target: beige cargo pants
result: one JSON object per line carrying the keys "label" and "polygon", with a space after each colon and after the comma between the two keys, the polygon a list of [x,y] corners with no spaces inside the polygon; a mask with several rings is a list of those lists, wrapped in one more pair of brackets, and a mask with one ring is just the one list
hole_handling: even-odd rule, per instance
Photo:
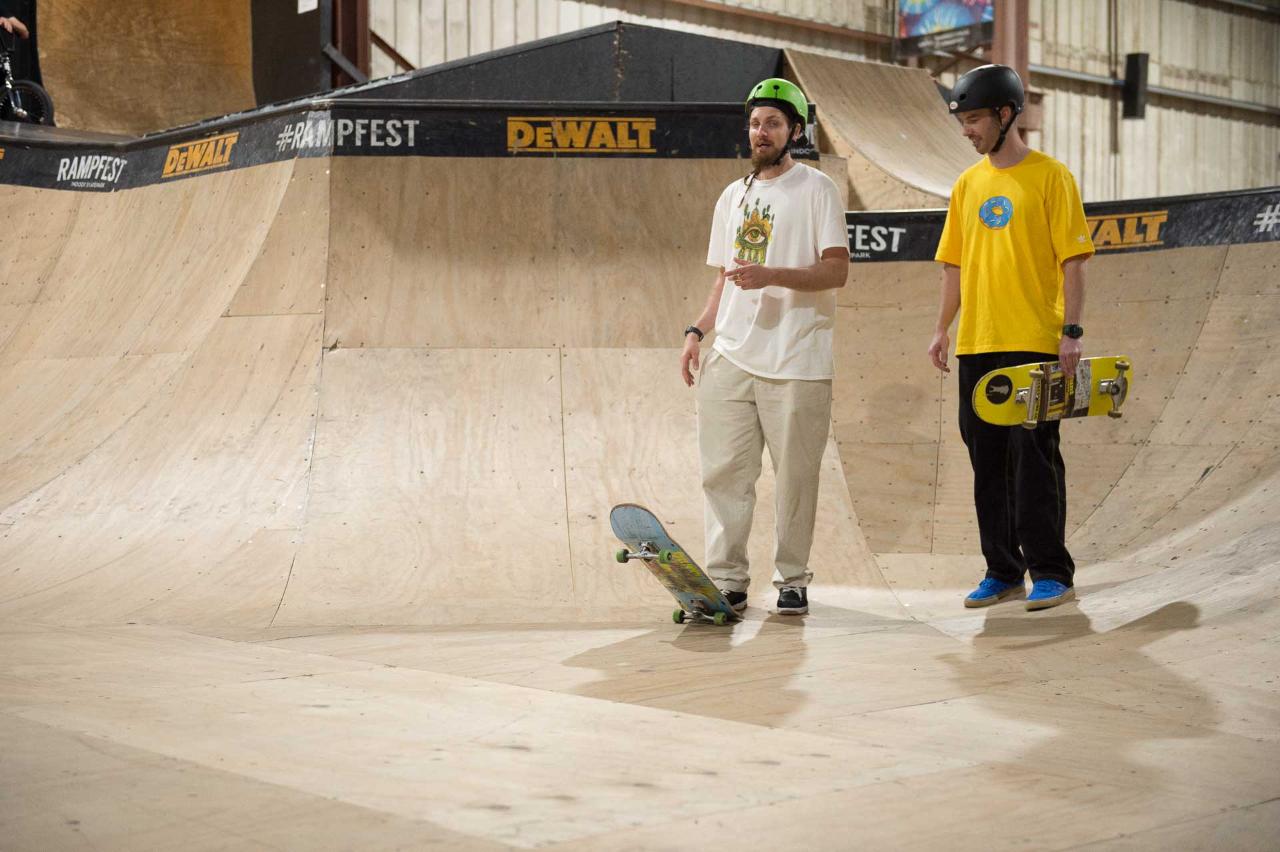
{"label": "beige cargo pants", "polygon": [[746,592],[750,579],[747,547],[756,499],[755,486],[762,469],[762,450],[768,446],[776,480],[776,513],[775,586],[807,587],[812,575],[808,563],[813,538],[821,464],[829,433],[832,381],[776,380],[761,378],[744,371],[710,348],[704,357],[698,383],[698,431],[705,505],[706,571],[722,590]]}

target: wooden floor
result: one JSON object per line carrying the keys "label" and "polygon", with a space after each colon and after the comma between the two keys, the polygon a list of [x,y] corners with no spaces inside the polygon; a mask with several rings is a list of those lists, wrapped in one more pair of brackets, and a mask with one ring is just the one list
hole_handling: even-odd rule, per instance
{"label": "wooden floor", "polygon": [[968,612],[960,599],[981,576],[953,385],[923,357],[936,304],[932,264],[858,265],[840,299],[836,397],[813,560],[812,613],[805,619],[769,615],[772,476],[760,481],[748,619],[730,629],[670,623],[671,600],[641,568],[613,563],[608,507],[625,500],[650,504],[695,556],[703,549],[693,396],[677,378],[679,330],[697,314],[712,280],[702,262],[711,205],[737,162],[471,161],[342,158],[279,164],[103,196],[0,187],[0,231],[27,250],[0,254],[0,848],[9,849],[694,849],[721,842],[748,849],[1275,849],[1280,843],[1280,381],[1280,258],[1274,245],[1172,250],[1090,262],[1089,352],[1126,351],[1137,363],[1135,394],[1122,421],[1097,418],[1064,426],[1080,602],[1035,614],[1014,603]]}

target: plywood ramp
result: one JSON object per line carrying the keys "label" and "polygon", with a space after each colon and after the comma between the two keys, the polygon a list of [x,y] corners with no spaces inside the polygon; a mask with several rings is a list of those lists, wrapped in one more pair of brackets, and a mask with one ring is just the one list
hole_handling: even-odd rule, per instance
{"label": "plywood ramp", "polygon": [[847,60],[788,49],[785,54],[790,71],[809,99],[818,105],[818,120],[823,136],[835,153],[847,159],[853,209],[894,209],[942,206],[959,174],[979,159],[948,112],[932,78],[926,71],[870,62]]}
{"label": "plywood ramp", "polygon": [[[610,504],[632,498],[653,504],[695,554],[702,547],[693,395],[677,379],[678,332],[700,308],[713,275],[702,262],[712,199],[742,172],[738,162],[342,159],[262,167],[136,191],[90,196],[13,190],[7,216],[40,250],[9,263],[4,293],[13,323],[0,359],[0,384],[11,404],[0,418],[0,447],[6,465],[0,521],[17,540],[22,524],[45,524],[61,538],[78,522],[91,542],[107,517],[118,539],[165,521],[293,531],[293,576],[270,612],[283,624],[373,624],[605,617],[628,600],[661,598],[640,573],[598,566],[612,540],[604,518]],[[1090,266],[1090,351],[1133,354],[1140,388],[1122,420],[1091,419],[1066,426],[1070,541],[1081,558],[1109,565],[1261,488],[1275,469],[1277,434],[1268,359],[1275,353],[1275,262],[1268,246],[1236,246],[1097,258]],[[873,591],[893,610],[882,567],[911,587],[912,566],[928,565],[928,588],[959,588],[972,582],[976,544],[967,458],[956,433],[954,380],[937,376],[923,355],[938,297],[933,264],[857,265],[839,299],[838,374],[817,552],[821,581]],[[769,574],[768,537],[760,535],[753,558],[763,581]],[[761,528],[771,526],[768,476],[759,502]],[[544,554],[535,573],[523,566],[529,552]],[[1225,382],[1229,404],[1204,391]],[[20,595],[42,581],[28,571]]]}
{"label": "plywood ramp", "polygon": [[[617,566],[606,513],[615,501],[645,502],[696,557],[704,550],[694,395],[678,378],[680,331],[700,310],[713,279],[703,262],[712,204],[741,162],[338,159],[261,167],[94,197],[5,189],[0,221],[38,249],[0,261],[0,677],[0,823],[14,848],[266,845],[588,849],[705,848],[709,831],[749,848],[884,847],[913,849],[1168,844],[1270,848],[1280,833],[1275,574],[1280,570],[1280,397],[1273,373],[1280,308],[1275,244],[1099,256],[1089,264],[1089,351],[1127,351],[1137,362],[1136,391],[1120,421],[1096,418],[1063,426],[1081,601],[1038,615],[1013,604],[966,612],[959,600],[979,577],[967,458],[957,436],[955,378],[940,378],[925,359],[939,287],[934,264],[857,265],[839,296],[835,396],[813,556],[812,614],[806,620],[769,615],[774,482],[768,464],[758,487],[747,620],[729,630],[670,624],[670,598],[637,565]],[[1044,812],[1056,814],[1052,837],[1038,835]]]}
{"label": "plywood ramp", "polygon": [[86,0],[42,0],[39,9],[41,69],[45,85],[54,100],[58,125],[97,131],[140,135],[251,108],[257,104],[253,86],[250,0],[232,0],[209,5],[184,3],[179,0],[146,0],[129,4],[127,8]]}

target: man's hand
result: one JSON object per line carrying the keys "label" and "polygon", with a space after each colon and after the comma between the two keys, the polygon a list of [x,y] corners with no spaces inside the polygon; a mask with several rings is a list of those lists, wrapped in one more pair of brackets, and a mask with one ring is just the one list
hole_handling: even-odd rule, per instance
{"label": "man's hand", "polygon": [[937,331],[927,351],[934,366],[945,374],[950,372],[947,362],[950,341],[946,331]]}
{"label": "man's hand", "polygon": [[692,371],[700,370],[700,342],[696,335],[691,332],[686,337],[686,342],[681,357],[681,370],[682,376],[687,386],[692,387],[695,381]]}
{"label": "man's hand", "polygon": [[725,271],[725,278],[731,280],[740,288],[744,290],[754,290],[761,289],[771,284],[772,271],[766,266],[750,263],[735,257],[734,261],[736,268]]}
{"label": "man's hand", "polygon": [[1080,339],[1068,337],[1064,335],[1061,340],[1059,351],[1059,361],[1065,373],[1070,374],[1074,373],[1082,355],[1083,347]]}
{"label": "man's hand", "polygon": [[14,17],[0,17],[0,26],[10,33],[15,33],[24,39],[29,39],[29,30],[22,21]]}

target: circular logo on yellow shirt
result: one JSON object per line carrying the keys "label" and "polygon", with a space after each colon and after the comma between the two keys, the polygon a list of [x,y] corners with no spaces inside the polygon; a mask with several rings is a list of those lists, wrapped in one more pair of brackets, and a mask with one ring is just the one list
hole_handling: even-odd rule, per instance
{"label": "circular logo on yellow shirt", "polygon": [[996,230],[1004,228],[1010,221],[1014,206],[1009,198],[1002,196],[993,196],[984,202],[979,211],[980,220],[987,228]]}

